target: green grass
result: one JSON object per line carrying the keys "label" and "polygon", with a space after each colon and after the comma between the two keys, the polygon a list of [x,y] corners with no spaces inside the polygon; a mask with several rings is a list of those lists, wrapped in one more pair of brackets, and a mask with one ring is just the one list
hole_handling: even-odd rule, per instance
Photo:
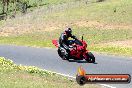
{"label": "green grass", "polygon": [[[84,4],[80,4],[80,6],[76,8],[72,8],[72,9],[70,8],[64,11],[57,12],[47,15],[45,19],[45,15],[44,18],[45,20],[46,18],[50,20],[64,21],[67,20],[67,21],[82,19],[88,20],[92,20],[101,22],[114,24],[118,23],[119,24],[123,23],[128,24],[126,23],[131,24],[132,22],[132,10],[131,12],[132,5],[132,1],[130,0],[121,0],[111,1],[107,0],[107,1],[100,3],[96,3],[86,4],[88,5]],[[116,9],[116,12],[113,11]]]}
{"label": "green grass", "polygon": [[[111,30],[107,29],[101,29],[85,27],[73,27],[73,34],[76,35],[79,39],[84,33],[84,40],[86,40],[90,46],[90,44],[108,43],[107,42],[115,41],[128,40],[132,39],[132,30],[128,29],[114,29],[116,30],[110,29]],[[15,35],[4,37],[0,37],[0,43],[17,44],[35,45],[40,46],[52,46],[51,41],[54,39],[58,39],[60,35],[63,31],[63,29],[58,29],[51,31],[39,32],[35,32],[28,34],[19,35]]]}
{"label": "green grass", "polygon": [[[107,43],[107,42],[116,41],[127,40],[132,39],[132,30],[126,29],[118,29],[114,30],[100,29],[102,30],[98,29],[94,28],[95,29],[91,28],[83,27],[84,28],[80,27],[81,28],[72,27],[74,28],[73,33],[74,34],[80,39],[81,39],[81,37],[84,33],[84,39],[88,44],[88,49],[89,47],[91,51],[105,52],[114,54],[125,55],[131,56],[132,51],[131,53],[132,48],[124,47],[108,46],[104,45],[106,46],[100,46],[100,44]],[[22,45],[26,46],[43,47],[54,47],[52,43],[53,38],[54,39],[58,39],[62,30],[58,30],[60,29],[57,30],[49,31],[41,33],[40,32],[36,32],[29,34],[25,34],[16,36],[0,37],[0,43],[3,44],[9,44]]]}
{"label": "green grass", "polygon": [[36,7],[37,3],[39,5],[45,4],[46,6],[46,4],[50,5],[55,4],[68,3],[66,2],[76,1],[74,0],[40,0],[42,1],[38,0],[27,0],[28,4],[32,6],[35,5]]}
{"label": "green grass", "polygon": [[84,38],[87,42],[91,42],[88,44],[96,44],[103,43],[107,42],[114,41],[118,40],[119,41],[123,40],[132,39],[132,35],[130,34],[132,34],[132,30],[128,29],[100,29],[96,28],[84,27],[76,27],[78,28],[74,27],[73,26],[74,30],[73,31],[75,35],[79,36],[83,36],[81,35],[84,34]]}
{"label": "green grass", "polygon": [[[123,23],[127,24],[125,23],[131,24],[132,22],[132,10],[131,12],[132,5],[132,1],[130,0],[107,0],[103,2],[99,3],[91,3],[86,5],[84,2],[82,5],[83,0],[80,0],[80,5],[79,5],[75,8],[71,8],[73,7],[78,3],[74,4],[69,5],[71,6],[67,6],[68,8],[63,11],[62,10],[58,12],[55,12],[51,14],[46,15],[46,17],[44,14],[44,19],[53,20],[65,21],[82,19],[93,20],[106,23],[106,22],[109,23]],[[35,7],[39,5],[45,6],[49,6],[67,3],[74,2],[78,0],[41,0],[43,1],[37,0],[24,0],[22,1],[27,1],[28,5],[32,7]],[[8,12],[12,12],[14,9],[14,7],[11,2],[10,6],[9,10],[11,10]],[[94,1],[96,0],[92,0],[90,2]],[[113,11],[116,9],[116,12]],[[62,8],[63,10],[63,5]],[[1,7],[0,9],[2,9]]]}
{"label": "green grass", "polygon": [[108,45],[103,45],[105,46],[101,45],[93,45],[95,46],[90,46],[89,49],[95,51],[104,53],[117,55],[124,56],[130,56],[131,58],[132,54],[132,48],[127,47],[123,47]]}
{"label": "green grass", "polygon": [[[0,88],[80,88],[80,86],[73,80],[69,80],[68,78],[58,75],[57,75],[54,73],[48,72],[33,66],[26,66],[18,65],[14,64],[11,60],[3,58],[4,57],[0,57]],[[101,87],[97,85],[93,85],[87,84],[89,85],[82,86],[82,88],[99,88]]]}
{"label": "green grass", "polygon": [[42,39],[35,40],[34,37],[30,36],[22,35],[24,36],[19,36],[15,37],[17,36],[7,37],[1,37],[0,39],[0,43],[3,44],[9,44],[22,45],[28,46],[41,47],[51,47],[52,46],[51,41],[41,40]]}
{"label": "green grass", "polygon": [[[18,8],[16,9],[21,11],[22,9],[22,5],[23,3],[27,3],[27,6],[30,8],[34,8],[40,6],[46,6],[56,4],[68,3],[76,0],[22,0],[18,2],[17,3],[17,7],[15,7],[15,6],[12,1],[11,3],[10,1],[9,5],[9,9],[8,14],[11,14],[13,12],[14,8]],[[0,1],[0,13],[2,13],[2,1]]]}

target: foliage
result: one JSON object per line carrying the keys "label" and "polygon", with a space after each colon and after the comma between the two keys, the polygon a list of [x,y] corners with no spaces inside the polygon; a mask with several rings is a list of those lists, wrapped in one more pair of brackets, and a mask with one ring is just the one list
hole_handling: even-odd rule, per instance
{"label": "foliage", "polygon": [[33,74],[33,73],[41,75],[49,75],[53,73],[48,72],[38,68],[39,67],[31,66],[26,66],[18,65],[14,64],[12,60],[6,59],[4,57],[0,57],[0,72],[4,72],[17,71],[25,71],[29,73]]}
{"label": "foliage", "polygon": [[[66,88],[80,88],[80,87],[75,81],[71,80],[68,79],[68,78],[58,75],[57,75],[54,73],[53,73],[46,71],[43,70],[33,66],[27,66],[17,65],[13,63],[13,61],[3,58],[5,57],[0,57],[0,88],[63,88],[61,87]],[[99,86],[97,85],[91,85],[87,86],[83,86],[82,88],[99,88]]]}
{"label": "foliage", "polygon": [[97,0],[97,2],[103,2],[105,0]]}

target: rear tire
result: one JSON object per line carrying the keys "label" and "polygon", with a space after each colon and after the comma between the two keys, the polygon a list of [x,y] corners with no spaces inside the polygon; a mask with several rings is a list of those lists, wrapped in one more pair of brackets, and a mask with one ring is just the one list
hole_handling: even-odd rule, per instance
{"label": "rear tire", "polygon": [[58,50],[58,55],[64,60],[69,60],[68,56],[67,58],[66,55],[66,50],[62,49],[62,51],[59,47],[58,49],[57,52]]}
{"label": "rear tire", "polygon": [[87,53],[87,57],[86,61],[90,63],[95,63],[95,59],[94,55],[90,52]]}
{"label": "rear tire", "polygon": [[58,51],[58,55],[62,58],[63,58],[63,54],[62,56],[61,51],[58,47],[57,53]]}

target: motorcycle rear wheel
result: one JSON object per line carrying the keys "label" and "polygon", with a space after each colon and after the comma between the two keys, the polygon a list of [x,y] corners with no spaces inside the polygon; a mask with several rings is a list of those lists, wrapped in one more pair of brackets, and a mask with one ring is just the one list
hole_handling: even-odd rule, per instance
{"label": "motorcycle rear wheel", "polygon": [[64,50],[62,55],[62,52],[59,47],[58,49],[57,52],[58,50],[58,55],[64,60],[70,60],[68,59],[70,58],[66,57],[65,52],[67,51]]}
{"label": "motorcycle rear wheel", "polygon": [[57,53],[58,51],[58,54],[62,59],[63,55],[61,53],[61,51],[58,47]]}

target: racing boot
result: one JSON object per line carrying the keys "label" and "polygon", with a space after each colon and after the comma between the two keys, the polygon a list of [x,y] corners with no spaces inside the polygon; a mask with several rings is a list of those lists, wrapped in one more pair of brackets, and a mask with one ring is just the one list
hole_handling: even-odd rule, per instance
{"label": "racing boot", "polygon": [[70,50],[68,50],[70,49],[66,50],[65,56],[66,60],[70,60],[69,59]]}

